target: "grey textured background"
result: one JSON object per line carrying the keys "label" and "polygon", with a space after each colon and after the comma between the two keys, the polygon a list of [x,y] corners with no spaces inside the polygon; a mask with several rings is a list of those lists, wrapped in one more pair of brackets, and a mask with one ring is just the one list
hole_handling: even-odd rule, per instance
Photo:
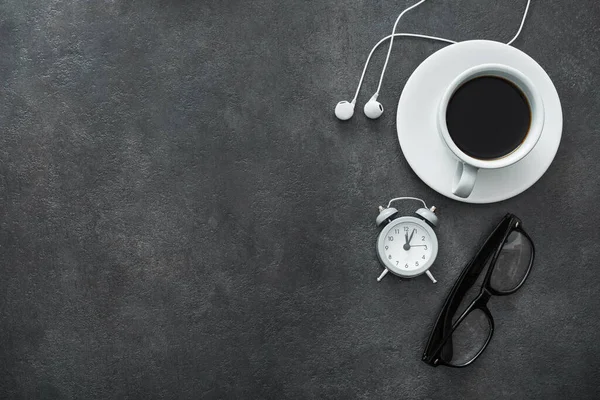
{"label": "grey textured background", "polygon": [[[417,64],[443,45],[410,39],[397,41],[380,100],[388,109],[379,121],[368,121],[359,110],[349,123],[339,123],[332,114],[336,101],[350,99],[370,46],[389,32],[396,16],[409,1],[344,0],[296,1],[76,0],[5,0],[0,2],[0,389],[1,398],[324,398],[597,399],[600,376],[599,224],[600,82],[600,7],[598,1],[534,1],[522,35],[515,44],[539,62],[554,81],[564,106],[564,135],[557,157],[546,175],[526,193],[499,204],[476,206],[450,201],[427,188],[408,167],[395,137],[395,107],[404,83]],[[520,216],[537,246],[537,261],[529,281],[518,294],[490,301],[498,329],[483,357],[467,370],[434,369],[419,361],[427,335],[444,297],[463,266],[498,219],[508,210]],[[392,278],[376,283],[380,268],[374,252],[376,207],[395,195],[420,195],[440,208],[438,285],[423,278],[405,282]],[[518,26],[526,0],[486,1],[430,1],[407,15],[402,29],[462,40],[473,38],[509,40]],[[385,52],[378,51],[359,100],[360,108],[373,92]]]}

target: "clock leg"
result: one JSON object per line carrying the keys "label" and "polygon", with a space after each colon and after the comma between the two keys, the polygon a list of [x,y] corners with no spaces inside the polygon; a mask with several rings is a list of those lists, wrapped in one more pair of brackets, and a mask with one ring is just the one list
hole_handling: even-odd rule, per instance
{"label": "clock leg", "polygon": [[378,282],[382,280],[385,275],[390,271],[386,268],[377,279]]}
{"label": "clock leg", "polygon": [[427,269],[426,274],[431,280],[434,284],[438,282],[436,280],[433,276],[429,270],[428,271]]}

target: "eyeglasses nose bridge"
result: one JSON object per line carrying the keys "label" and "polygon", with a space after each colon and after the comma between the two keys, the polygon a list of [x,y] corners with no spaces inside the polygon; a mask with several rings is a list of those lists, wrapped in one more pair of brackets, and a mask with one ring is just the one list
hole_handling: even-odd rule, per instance
{"label": "eyeglasses nose bridge", "polygon": [[472,308],[481,308],[485,307],[488,308],[486,306],[489,300],[492,296],[492,293],[489,292],[487,288],[484,287],[479,295],[474,301],[474,307]]}

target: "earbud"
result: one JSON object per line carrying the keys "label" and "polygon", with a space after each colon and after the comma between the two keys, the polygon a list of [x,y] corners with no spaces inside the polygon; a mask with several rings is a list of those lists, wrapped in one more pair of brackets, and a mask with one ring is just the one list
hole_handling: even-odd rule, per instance
{"label": "earbud", "polygon": [[337,118],[344,121],[350,119],[353,115],[354,114],[355,102],[341,101],[336,105],[335,110],[335,114]]}
{"label": "earbud", "polygon": [[376,100],[378,96],[377,92],[371,98],[365,105],[364,108],[364,112],[367,117],[371,119],[375,119],[379,118],[382,114],[384,110],[382,105]]}

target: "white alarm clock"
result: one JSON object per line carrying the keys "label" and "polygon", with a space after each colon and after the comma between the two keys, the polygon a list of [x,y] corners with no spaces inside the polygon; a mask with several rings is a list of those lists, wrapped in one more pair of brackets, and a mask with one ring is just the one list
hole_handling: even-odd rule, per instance
{"label": "white alarm clock", "polygon": [[[435,214],[435,207],[428,208],[423,200],[410,197],[402,197],[390,200],[387,208],[379,207],[380,212],[376,220],[377,226],[384,226],[377,240],[377,254],[384,270],[377,280],[380,281],[389,272],[403,278],[412,278],[425,273],[435,284],[437,282],[429,270],[436,258],[438,251],[438,242],[437,237],[433,229],[438,223],[438,218]],[[410,200],[419,200],[426,206],[417,210],[414,216],[398,216],[398,210],[390,206],[392,202],[399,200]]]}

